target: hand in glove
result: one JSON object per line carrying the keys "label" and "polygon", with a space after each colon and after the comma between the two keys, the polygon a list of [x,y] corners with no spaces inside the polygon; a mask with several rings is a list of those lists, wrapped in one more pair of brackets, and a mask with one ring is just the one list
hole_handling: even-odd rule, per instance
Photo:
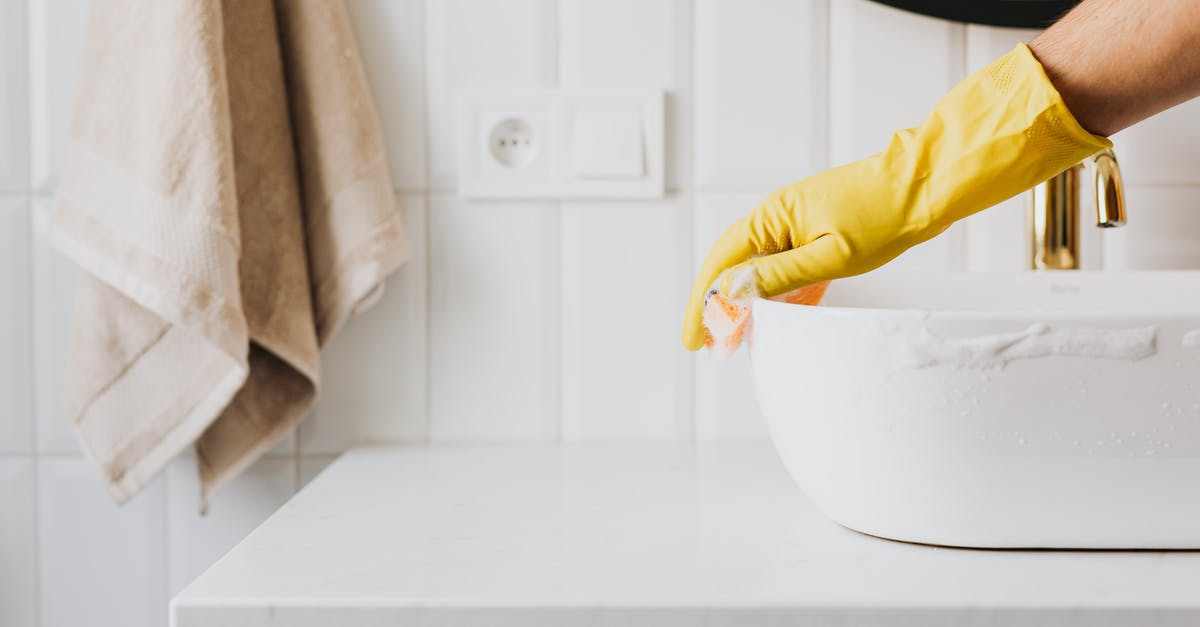
{"label": "hand in glove", "polygon": [[727,296],[733,283],[746,284],[754,296],[773,296],[822,281],[864,273],[885,264],[909,248],[939,234],[956,221],[998,203],[1053,176],[1111,144],[1081,128],[1028,48],[1023,44],[960,83],[939,102],[922,125],[895,133],[882,153],[823,172],[776,191],[745,217],[734,222],[711,248],[693,286],[681,335],[686,349],[698,350],[707,339],[701,318],[705,298],[715,281]]}

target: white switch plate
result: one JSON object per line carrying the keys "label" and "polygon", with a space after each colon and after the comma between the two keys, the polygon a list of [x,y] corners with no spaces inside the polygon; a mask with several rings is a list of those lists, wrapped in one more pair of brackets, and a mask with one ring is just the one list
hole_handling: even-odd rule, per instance
{"label": "white switch plate", "polygon": [[[664,196],[665,149],[664,94],[660,88],[479,88],[460,91],[458,135],[458,191],[461,196],[471,198],[552,198],[575,199],[624,198],[660,198]],[[573,128],[578,112],[631,111],[640,112],[641,127],[628,129],[634,136],[640,130],[641,159],[629,155],[629,142],[623,137],[616,154],[630,159],[631,167],[613,167],[611,176],[579,176],[572,162],[572,138],[582,136]]]}

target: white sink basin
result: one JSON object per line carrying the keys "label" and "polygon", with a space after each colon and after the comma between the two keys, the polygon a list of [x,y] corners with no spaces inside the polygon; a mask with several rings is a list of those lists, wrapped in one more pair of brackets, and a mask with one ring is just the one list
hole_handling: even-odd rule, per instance
{"label": "white sink basin", "polygon": [[822,307],[806,307],[761,300],[755,303],[751,347],[757,393],[775,444],[790,473],[819,508],[836,522],[865,533],[905,541],[974,547],[1145,548],[1200,548],[1200,272],[1074,273],[1007,275],[869,276],[834,282]]}

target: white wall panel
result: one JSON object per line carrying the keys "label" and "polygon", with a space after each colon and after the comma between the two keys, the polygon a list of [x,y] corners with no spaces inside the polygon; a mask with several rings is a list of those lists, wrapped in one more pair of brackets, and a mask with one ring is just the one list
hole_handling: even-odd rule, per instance
{"label": "white wall panel", "polygon": [[0,137],[0,192],[27,189],[29,180],[28,165],[29,160],[27,63],[25,30],[27,25],[25,1],[10,1],[0,4],[0,78]]}
{"label": "white wall panel", "polygon": [[654,204],[572,203],[562,207],[563,437],[568,440],[595,437],[682,436],[690,435],[690,375],[687,355],[679,343],[679,330],[690,278],[688,228],[689,200],[676,198]]}
{"label": "white wall panel", "polygon": [[716,361],[703,352],[696,357],[695,369],[696,401],[695,426],[697,439],[748,438],[767,438],[767,428],[758,406],[753,384],[751,365],[748,353],[744,348],[725,361]]}
{"label": "white wall panel", "polygon": [[[830,81],[831,163],[840,164],[863,158],[883,150],[895,131],[919,125],[939,99],[964,76],[964,27],[949,22],[910,13],[865,0],[843,0],[831,4]],[[958,227],[912,249],[886,266],[882,271],[942,271],[961,266],[963,227]]]}
{"label": "white wall panel", "polygon": [[430,197],[430,324],[431,342],[430,399],[431,439],[544,438],[556,436],[559,411],[559,223],[556,204],[532,202],[468,202],[448,194]]}
{"label": "white wall panel", "polygon": [[1126,227],[1103,230],[1105,268],[1116,270],[1169,269],[1195,269],[1200,267],[1200,187],[1162,187],[1127,185],[1125,192],[1130,215]]}
{"label": "white wall panel", "polygon": [[82,51],[90,5],[90,0],[52,0],[29,2],[29,24],[30,94],[32,130],[32,152],[33,184],[38,191],[51,191],[56,186],[64,158],[77,69]]}
{"label": "white wall panel", "polygon": [[695,7],[695,182],[700,189],[777,187],[822,169],[827,164],[827,104],[819,95],[826,92],[827,6],[822,0],[754,0],[750,1],[698,0]]}
{"label": "white wall panel", "polygon": [[290,498],[296,488],[297,471],[295,459],[267,457],[259,460],[222,489],[206,514],[200,514],[200,487],[194,458],[178,459],[169,465],[166,472],[167,510],[167,557],[170,595],[174,595],[223,555]]}
{"label": "white wall panel", "polygon": [[556,13],[554,0],[438,0],[428,4],[427,52],[429,169],[430,187],[440,190],[452,189],[455,184],[455,152],[457,93],[462,87],[494,85],[516,86],[549,85],[556,81]]}
{"label": "white wall panel", "polygon": [[410,259],[387,284],[382,298],[373,308],[352,320],[322,353],[322,389],[316,413],[300,426],[300,453],[339,453],[358,443],[373,441],[421,441],[427,437],[427,372],[428,366],[426,306],[427,282],[426,211],[424,195],[400,194],[399,202],[404,212],[405,226],[410,247]]}
{"label": "white wall panel", "polygon": [[1126,182],[1134,184],[1191,185],[1200,184],[1200,138],[1200,99],[1194,99],[1151,117],[1113,136],[1114,148]]}
{"label": "white wall panel", "polygon": [[31,232],[29,204],[22,197],[0,197],[0,295],[0,350],[0,453],[30,452],[32,448],[33,419],[32,390],[34,381],[30,368],[32,322],[31,317],[30,246]]}
{"label": "white wall panel", "polygon": [[49,198],[39,198],[33,203],[33,224],[32,288],[33,294],[33,349],[34,403],[36,418],[37,450],[41,452],[78,452],[79,448],[64,409],[63,398],[63,382],[67,359],[75,287],[79,273],[75,265],[56,251],[50,240],[52,204]]}
{"label": "white wall panel", "polygon": [[[765,425],[759,412],[751,378],[750,363],[745,345],[728,361],[716,361],[703,349],[693,357],[695,372],[695,396],[694,409],[696,438],[701,439],[728,437],[766,437]],[[697,271],[707,251],[731,222],[747,213],[767,195],[767,191],[742,193],[703,193],[697,195],[695,206],[695,253],[692,272]]]}
{"label": "white wall panel", "polygon": [[666,120],[666,186],[673,189],[690,185],[691,119],[691,4],[686,0],[565,0],[560,5],[559,83],[567,87],[647,85],[667,89]]}
{"label": "white wall panel", "polygon": [[966,30],[966,69],[968,73],[980,70],[996,59],[1012,50],[1020,42],[1029,43],[1042,31],[1038,29],[1009,28],[976,25],[967,25]]}
{"label": "white wall panel", "polygon": [[964,76],[964,27],[947,21],[914,14],[866,0],[841,0],[831,4],[830,114],[832,163],[836,165],[860,159],[880,151],[886,146],[894,131],[919,125],[939,99]]}
{"label": "white wall panel", "polygon": [[40,609],[43,627],[71,627],[100,624],[128,627],[161,627],[166,621],[167,587],[165,549],[164,493],[162,479],[155,481],[133,500],[120,507],[112,502],[90,464],[79,457],[42,457],[38,462],[38,492],[40,576]]}
{"label": "white wall panel", "polygon": [[385,136],[393,183],[399,190],[424,190],[427,185],[425,126],[425,39],[424,5],[422,0],[356,0],[347,3]]}
{"label": "white wall panel", "polygon": [[0,458],[0,503],[4,504],[0,509],[0,626],[35,626],[37,613],[37,555],[36,548],[35,484],[34,461],[28,457]]}
{"label": "white wall panel", "polygon": [[[1029,268],[1029,229],[1026,218],[1028,194],[1023,193],[963,221],[966,232],[967,269],[974,271],[1021,271]],[[1030,42],[1041,31],[1030,29],[1019,29],[969,25],[966,31],[966,69],[968,73],[978,71],[997,58],[1007,53],[1020,42]]]}
{"label": "white wall panel", "polygon": [[312,481],[337,458],[333,456],[303,456],[298,459],[298,487],[302,488]]}
{"label": "white wall panel", "polygon": [[1029,257],[1031,232],[1027,222],[1028,193],[1023,193],[968,218],[962,222],[966,230],[966,250],[967,254],[966,269],[973,271],[992,271],[1011,272],[1028,270],[1030,265]]}

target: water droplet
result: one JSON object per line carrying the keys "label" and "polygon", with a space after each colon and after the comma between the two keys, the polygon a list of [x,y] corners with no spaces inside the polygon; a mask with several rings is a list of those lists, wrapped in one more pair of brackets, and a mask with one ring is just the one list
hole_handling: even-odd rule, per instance
{"label": "water droplet", "polygon": [[1155,449],[1149,449],[1145,451],[1145,455],[1155,455],[1156,452]]}
{"label": "water droplet", "polygon": [[1118,444],[1122,444],[1123,442],[1122,438],[1118,437],[1116,438],[1115,439],[1115,443]]}
{"label": "water droplet", "polygon": [[1018,438],[1017,442],[1018,442],[1019,445],[1025,445],[1027,442],[1025,438]]}
{"label": "water droplet", "polygon": [[1073,440],[1072,443],[1073,446],[1078,446],[1080,445],[1080,441],[1078,440]]}

